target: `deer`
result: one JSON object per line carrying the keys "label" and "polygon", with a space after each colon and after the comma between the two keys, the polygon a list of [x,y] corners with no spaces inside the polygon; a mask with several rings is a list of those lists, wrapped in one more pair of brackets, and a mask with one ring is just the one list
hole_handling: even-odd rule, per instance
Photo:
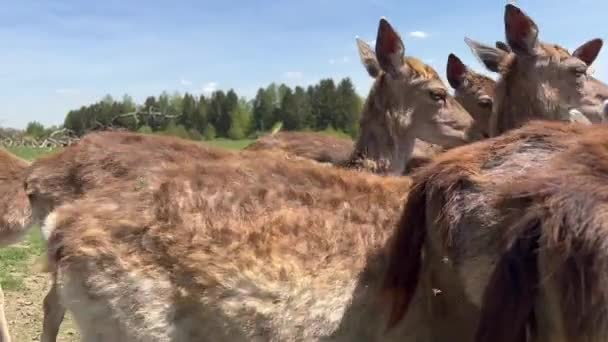
{"label": "deer", "polygon": [[592,125],[554,121],[531,121],[500,136],[447,151],[414,174],[406,205],[389,252],[389,263],[383,285],[384,298],[390,303],[389,331],[409,315],[409,310],[418,313],[418,304],[413,301],[417,292],[426,289],[431,278],[431,287],[450,297],[464,295],[460,304],[449,306],[442,303],[436,307],[435,321],[444,327],[446,321],[461,327],[463,336],[451,332],[451,340],[468,341],[599,341],[605,339],[608,325],[604,313],[608,305],[608,296],[604,289],[604,268],[607,258],[605,250],[604,208],[608,202],[602,191],[607,185],[608,167],[605,162],[608,127],[604,124]]}
{"label": "deer", "polygon": [[323,167],[311,160],[294,160],[277,151],[243,151],[212,161],[196,161],[178,166],[167,165],[165,171],[145,175],[144,187],[137,190],[128,184],[120,183],[90,191],[88,195],[56,207],[45,220],[43,230],[48,241],[48,264],[53,273],[58,299],[72,314],[85,341],[96,339],[116,341],[183,341],[202,340],[225,341],[309,340],[330,341],[425,341],[430,327],[420,326],[428,321],[426,309],[433,293],[419,293],[420,310],[397,332],[387,336],[383,325],[361,324],[380,321],[386,305],[377,299],[387,259],[384,250],[410,185],[410,177],[391,177],[353,170]]}
{"label": "deer", "polygon": [[[3,199],[0,203],[0,246],[4,247],[18,242],[25,233],[31,227],[31,212],[29,203],[25,192],[22,185],[25,173],[30,163],[18,157],[3,149],[0,149],[0,191]],[[5,342],[10,342],[11,340],[9,329],[5,314],[4,303],[4,294],[0,286],[0,341]]]}
{"label": "deer", "polygon": [[608,85],[589,75],[588,69],[596,59],[603,45],[602,39],[592,39],[577,48],[572,54],[566,49],[556,44],[544,43],[538,39],[539,31],[537,24],[517,6],[510,4],[506,6],[504,19],[506,38],[509,48],[494,48],[480,43],[465,36],[465,41],[475,55],[487,69],[501,74],[496,86],[496,96],[490,121],[490,135],[495,136],[517,127],[530,120],[556,120],[578,122],[590,124],[604,122],[608,114]]}
{"label": "deer", "polygon": [[[383,81],[388,73],[382,69],[374,51],[365,41],[357,36],[356,41],[360,58],[369,76],[375,80],[363,108],[360,123],[361,134],[354,146],[347,140],[326,137],[318,133],[283,132],[261,138],[246,148],[254,150],[277,148],[290,154],[323,162],[328,162],[334,165],[344,167],[357,167],[358,169],[386,174],[404,174],[426,163],[430,157],[438,153],[444,148],[455,146],[453,142],[441,140],[424,131],[423,125],[413,126],[414,121],[406,119],[396,124],[390,124],[392,112],[412,111],[412,116],[433,118],[439,108],[436,106],[420,105],[421,99],[413,96],[403,98],[401,92],[414,92],[417,87],[415,83],[420,76],[439,80],[438,74],[428,66],[416,58],[403,56],[410,71],[415,77],[406,77],[400,82]],[[387,124],[399,128],[398,132],[387,134]],[[455,104],[455,110],[461,111],[469,109]],[[476,127],[476,139],[480,138],[481,127]],[[418,133],[425,138],[417,138]],[[425,141],[435,142],[430,144]]]}
{"label": "deer", "polygon": [[[274,165],[281,168],[285,165],[287,172],[302,167],[307,170],[301,180],[312,187],[307,202],[301,202],[303,210],[307,211],[306,205],[314,205],[320,191],[339,191],[329,184],[351,187],[343,181],[358,173],[356,166],[350,170],[342,168],[327,168],[311,160],[295,161],[276,151],[217,152],[210,147],[201,152],[200,147],[184,148],[175,140],[151,140],[159,137],[147,137],[134,133],[104,133],[106,142],[90,143],[96,137],[100,139],[102,133],[96,133],[55,155],[34,161],[24,182],[24,187],[29,199],[35,221],[42,223],[43,234],[51,243],[59,234],[53,223],[61,208],[99,196],[115,184],[125,188],[124,196],[157,196],[150,193],[149,188],[153,189],[169,176],[163,169],[171,169],[178,174],[192,166],[201,164],[203,168],[236,163],[243,166],[238,173],[246,179],[257,179],[264,172],[266,181],[275,180]],[[381,93],[387,90],[404,96],[398,101],[405,104],[409,96],[420,97],[420,108],[425,108],[426,116],[419,116],[404,105],[389,113],[373,111],[365,119],[372,127],[364,130],[368,145],[367,150],[359,148],[367,156],[373,156],[388,138],[399,141],[398,151],[411,144],[413,137],[406,135],[411,127],[422,127],[425,134],[436,136],[436,141],[457,145],[476,140],[479,134],[472,118],[449,94],[434,70],[405,57],[402,40],[385,18],[379,22],[376,50],[382,74],[373,90]],[[63,282],[60,270],[55,262],[49,258],[49,269],[55,281],[45,300],[44,342],[53,340],[66,308],[72,312],[71,302],[61,291]],[[393,193],[396,189],[406,189],[409,182],[407,177],[375,176],[365,173],[355,178],[362,180],[372,177],[370,182],[387,185],[379,187]],[[281,183],[294,180],[288,177],[276,180],[281,191],[279,196],[299,196]],[[270,169],[248,169],[258,163],[253,159],[268,156],[264,161]],[[372,207],[384,210],[393,205],[377,198]],[[385,102],[387,98],[371,96],[376,101],[366,104],[373,109]],[[394,168],[405,163],[395,158],[404,156],[396,153],[389,156],[393,162],[389,165]],[[434,108],[433,115],[442,120],[428,120],[429,108]],[[366,193],[370,189],[363,186],[352,195]],[[359,215],[353,212],[355,225],[360,225]],[[405,83],[412,85],[407,93],[401,90]],[[127,143],[119,144],[116,134],[120,134]],[[171,153],[176,149],[184,152],[177,155]],[[323,226],[317,226],[320,233],[325,232]],[[143,197],[138,203],[150,203]],[[86,330],[86,324],[81,321],[82,329]],[[376,238],[373,232],[365,236]],[[364,206],[373,205],[366,200]],[[379,232],[378,239],[385,235]],[[368,212],[375,212],[370,206]],[[366,222],[365,229],[371,228]],[[356,195],[358,202],[362,196]],[[327,213],[328,218],[335,213]],[[364,256],[357,255],[359,261]],[[195,195],[204,196],[197,191]]]}
{"label": "deer", "polygon": [[352,139],[336,137],[326,134],[311,132],[283,131],[261,137],[244,149],[255,150],[278,149],[294,156],[315,160],[321,163],[336,164],[344,161],[348,159],[353,149],[354,145]]}
{"label": "deer", "polygon": [[[441,115],[436,117],[437,110],[448,112],[448,108],[460,111],[467,112],[452,96],[448,94],[436,71],[416,58],[403,56],[404,49],[402,41],[398,33],[386,22],[387,31],[392,33],[386,36],[397,42],[394,52],[399,51],[399,57],[390,57],[403,61],[403,65],[395,69],[386,69],[386,51],[381,51],[385,46],[378,45],[378,37],[376,40],[375,55],[371,50],[368,45],[359,38],[358,43],[361,59],[367,71],[375,80],[366,101],[361,119],[361,132],[350,159],[344,165],[353,167],[364,164],[366,160],[371,159],[377,165],[380,160],[380,168],[387,174],[403,174],[407,163],[398,162],[399,155],[406,155],[406,162],[409,158],[416,142],[421,140],[445,148],[449,148],[460,145],[459,141],[451,139],[447,140],[428,131],[425,122],[439,119]],[[384,129],[380,127],[386,125],[381,121],[388,122],[394,119],[395,109],[388,107],[389,103],[397,103],[404,110],[411,112],[411,120],[402,117],[400,133],[394,132],[389,135],[400,136],[402,141],[390,143],[387,137],[381,137],[377,134]],[[419,79],[431,80],[439,87],[436,92],[432,90],[433,86],[428,83],[422,95],[419,91]],[[475,136],[467,140],[477,140],[482,138],[478,125],[474,122],[471,133]],[[380,141],[384,141],[381,145],[395,146],[390,154],[379,149]],[[420,118],[424,116],[428,118],[416,121],[415,117]],[[429,116],[423,113],[434,113]],[[382,120],[375,119],[384,116]],[[394,98],[395,94],[401,99]],[[440,100],[443,96],[446,100]],[[429,96],[432,101],[428,102]]]}
{"label": "deer", "polygon": [[492,107],[494,102],[495,94],[496,81],[489,77],[476,72],[472,69],[463,63],[459,57],[452,53],[448,57],[446,72],[447,79],[449,83],[454,90],[454,96],[471,115],[478,124],[485,139],[489,136],[489,120],[492,113]]}
{"label": "deer", "polygon": [[[167,166],[161,171],[147,174],[141,189],[122,183],[90,191],[88,195],[58,207],[45,218],[43,230],[48,242],[47,255],[61,303],[72,312],[85,340],[93,338],[116,341],[196,340],[231,341],[269,340],[370,341],[519,341],[529,333],[549,341],[598,336],[605,332],[584,320],[602,300],[599,283],[603,253],[600,236],[603,211],[586,212],[587,205],[599,209],[605,202],[601,190],[608,168],[603,169],[608,126],[546,121],[532,121],[503,135],[448,150],[409,177],[390,177],[336,168],[325,168],[311,160],[297,161],[275,151],[248,151],[223,155],[219,159],[174,165],[157,160],[154,164]],[[597,297],[570,299],[573,292],[584,294],[590,288]],[[582,318],[570,327],[565,322],[572,312]],[[539,289],[538,279],[550,279],[546,286]],[[572,311],[557,311],[564,304]],[[578,238],[579,227],[587,234]]]}
{"label": "deer", "polygon": [[[197,142],[156,135],[150,135],[116,131],[102,131],[87,134],[76,143],[50,155],[44,156],[31,163],[20,177],[15,177],[12,186],[22,192],[26,201],[24,215],[37,225],[41,224],[49,213],[56,207],[83,197],[93,190],[106,187],[110,184],[122,184],[138,189],[146,186],[145,179],[146,174],[158,172],[165,164],[173,165],[188,164],[191,159],[202,160],[216,160],[237,152],[210,148]],[[55,342],[66,311],[64,306],[60,303],[56,289],[56,285],[53,280],[51,286],[43,301],[44,316],[41,342]],[[42,264],[39,260],[39,265],[42,271],[49,271],[44,258]],[[30,229],[31,225],[22,225],[23,234]]]}

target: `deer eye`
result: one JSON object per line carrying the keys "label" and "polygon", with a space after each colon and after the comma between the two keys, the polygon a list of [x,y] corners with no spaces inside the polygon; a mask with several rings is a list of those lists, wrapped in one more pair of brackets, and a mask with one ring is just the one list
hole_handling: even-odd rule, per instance
{"label": "deer eye", "polygon": [[481,98],[478,103],[480,107],[485,108],[491,108],[493,104],[493,103],[492,99],[488,98]]}
{"label": "deer eye", "polygon": [[433,89],[429,91],[429,95],[433,101],[440,101],[444,102],[446,100],[447,96],[447,92],[444,91],[439,89]]}
{"label": "deer eye", "polygon": [[585,76],[587,72],[587,68],[586,67],[578,66],[579,67],[572,68],[571,71],[576,77],[580,77]]}

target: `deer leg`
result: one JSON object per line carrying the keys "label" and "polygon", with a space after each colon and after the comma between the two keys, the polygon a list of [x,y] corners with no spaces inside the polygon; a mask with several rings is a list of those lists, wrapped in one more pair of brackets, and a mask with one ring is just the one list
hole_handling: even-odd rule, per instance
{"label": "deer leg", "polygon": [[66,309],[60,302],[55,279],[53,279],[52,285],[43,302],[44,313],[43,330],[41,342],[54,342],[56,341],[60,326],[64,317]]}
{"label": "deer leg", "polygon": [[5,316],[4,303],[4,294],[1,287],[0,288],[0,342],[11,342],[11,339],[9,333],[8,324]]}

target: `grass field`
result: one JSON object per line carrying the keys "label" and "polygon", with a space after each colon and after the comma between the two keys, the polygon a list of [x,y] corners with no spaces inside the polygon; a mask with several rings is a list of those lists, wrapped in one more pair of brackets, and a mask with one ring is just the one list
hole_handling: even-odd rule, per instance
{"label": "grass field", "polygon": [[[14,342],[29,341],[39,341],[41,332],[43,315],[42,306],[43,299],[49,287],[49,275],[36,272],[35,263],[45,251],[45,243],[41,236],[39,229],[33,229],[28,234],[25,239],[18,244],[4,248],[0,248],[0,283],[5,293],[5,309],[10,331]],[[74,342],[79,341],[80,337],[77,329],[68,313],[61,327],[58,338],[58,342]],[[24,159],[32,161],[41,156],[55,152],[57,150],[26,148],[9,148],[8,150]],[[232,149],[242,149],[254,141],[252,140],[236,140],[218,139],[213,141],[207,141],[203,143],[223,148]]]}

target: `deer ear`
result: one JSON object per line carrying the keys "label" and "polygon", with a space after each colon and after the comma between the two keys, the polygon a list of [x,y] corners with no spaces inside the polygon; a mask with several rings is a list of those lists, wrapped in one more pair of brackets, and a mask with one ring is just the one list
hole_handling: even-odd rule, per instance
{"label": "deer ear", "polygon": [[455,55],[451,53],[448,58],[447,67],[446,73],[449,84],[455,89],[459,88],[461,86],[467,71],[466,65]]}
{"label": "deer ear", "polygon": [[594,62],[598,55],[603,45],[602,39],[594,39],[587,42],[578,48],[574,51],[573,56],[574,56],[580,59],[588,65],[590,65]]}
{"label": "deer ear", "polygon": [[514,53],[524,55],[533,55],[538,42],[538,35],[539,31],[537,26],[532,19],[517,7],[509,3],[505,8],[505,14],[504,19],[506,36],[507,42]]}
{"label": "deer ear", "polygon": [[507,52],[503,51],[503,50],[484,45],[469,38],[465,36],[465,42],[471,49],[473,53],[482,64],[489,70],[493,72],[499,72],[499,67],[504,58],[507,56]]}
{"label": "deer ear", "polygon": [[376,78],[380,73],[381,69],[378,61],[375,54],[370,45],[361,39],[357,37],[356,40],[361,61],[368,73],[372,78]]}
{"label": "deer ear", "polygon": [[495,46],[496,48],[506,52],[508,53],[512,52],[510,47],[505,43],[501,41],[496,41]]}
{"label": "deer ear", "polygon": [[392,76],[397,77],[402,71],[405,49],[402,41],[398,33],[396,32],[385,18],[381,18],[379,24],[377,35],[375,50],[376,50],[376,57],[381,68],[383,70]]}

